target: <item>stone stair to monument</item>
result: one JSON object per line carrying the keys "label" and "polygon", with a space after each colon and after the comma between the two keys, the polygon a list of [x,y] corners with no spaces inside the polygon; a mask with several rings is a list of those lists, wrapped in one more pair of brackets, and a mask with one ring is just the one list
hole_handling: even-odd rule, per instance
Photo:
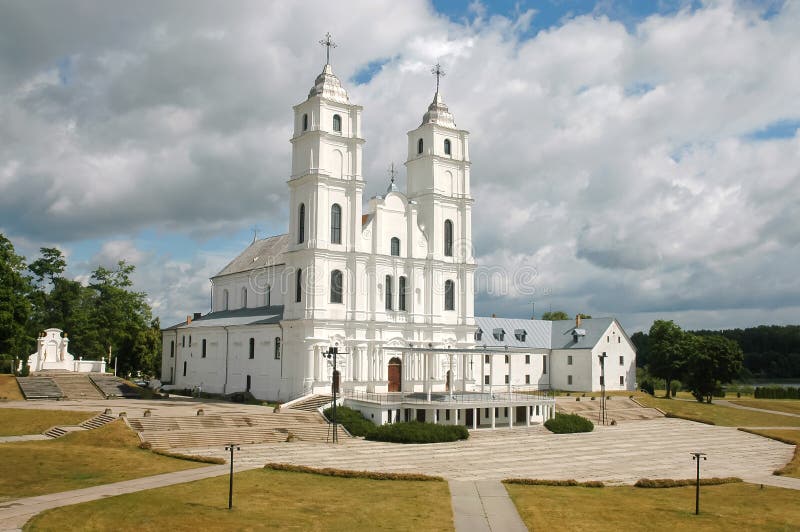
{"label": "stone stair to monument", "polygon": [[64,397],[64,393],[52,378],[40,376],[32,376],[30,377],[17,377],[16,379],[25,398],[29,400],[40,399],[59,399]]}
{"label": "stone stair to monument", "polygon": [[54,373],[51,378],[64,393],[65,398],[74,400],[87,399],[106,399],[105,395],[100,391],[86,374],[65,373]]}
{"label": "stone stair to monument", "polygon": [[[627,397],[613,396],[613,399],[607,398],[606,403],[608,421],[614,420],[618,422],[653,419],[663,417],[663,413],[654,408],[645,407]],[[591,400],[591,396],[581,397],[579,402],[576,397],[557,397],[557,411],[560,412],[580,415],[594,422],[599,419],[600,401],[600,394],[591,394],[596,396],[595,401]]]}
{"label": "stone stair to monument", "polygon": [[108,398],[114,397],[133,398],[141,397],[139,391],[124,380],[116,376],[104,374],[90,374],[89,377],[96,387]]}
{"label": "stone stair to monument", "polygon": [[332,395],[312,395],[292,403],[288,406],[282,406],[282,409],[291,410],[296,410],[310,412],[317,412],[319,408],[328,406],[332,401]]}
{"label": "stone stair to monument", "polygon": [[[326,442],[331,436],[331,426],[316,412],[286,411],[277,413],[267,412],[255,414],[247,413],[231,413],[204,415],[185,417],[149,417],[127,418],[128,425],[138,433],[141,440],[148,443],[154,448],[212,447],[225,445],[229,443],[243,444],[272,443],[291,441]],[[339,426],[339,436],[343,439],[350,437],[343,428]]]}

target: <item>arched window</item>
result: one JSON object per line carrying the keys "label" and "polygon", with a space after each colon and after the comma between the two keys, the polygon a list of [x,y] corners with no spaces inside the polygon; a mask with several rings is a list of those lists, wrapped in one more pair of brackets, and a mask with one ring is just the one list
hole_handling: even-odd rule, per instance
{"label": "arched window", "polygon": [[229,293],[227,289],[223,290],[223,310],[229,310]]}
{"label": "arched window", "polygon": [[403,311],[407,311],[406,304],[406,293],[407,289],[405,276],[400,276],[398,282],[398,310]]}
{"label": "arched window", "polygon": [[331,208],[331,244],[341,244],[341,216],[342,212],[340,204],[333,204]]}
{"label": "arched window", "polygon": [[445,220],[444,227],[444,255],[452,257],[453,255],[453,221],[449,220]]}
{"label": "arched window", "polygon": [[247,303],[248,295],[247,288],[242,287],[241,303],[241,307],[243,308],[247,308]]}
{"label": "arched window", "polygon": [[386,275],[385,280],[385,306],[386,310],[392,310],[392,304],[393,296],[392,291],[393,279],[391,275]]}
{"label": "arched window", "polygon": [[304,114],[302,120],[302,129],[303,131],[307,131],[308,129],[308,115],[306,114]]}
{"label": "arched window", "polygon": [[392,256],[400,256],[400,242],[399,238],[395,237],[394,236],[391,240],[390,251]]}
{"label": "arched window", "polygon": [[445,155],[451,155],[451,143],[449,139],[445,139],[444,142],[444,151]]}
{"label": "arched window", "polygon": [[417,150],[418,155],[423,153],[424,142],[423,144],[423,139],[420,138],[418,141],[417,148],[418,152]]}
{"label": "arched window", "polygon": [[447,280],[445,283],[445,310],[454,310],[455,304],[455,291],[454,282],[451,280]]}
{"label": "arched window", "polygon": [[249,342],[249,358],[254,360],[255,356],[255,339],[250,337]]}
{"label": "arched window", "polygon": [[298,214],[298,243],[300,244],[304,242],[305,238],[305,206],[302,202],[299,207]]}
{"label": "arched window", "polygon": [[330,302],[333,303],[343,303],[343,276],[341,270],[332,270],[331,275]]}
{"label": "arched window", "polygon": [[302,269],[298,268],[296,272],[296,292],[295,299],[298,303],[302,301]]}
{"label": "arched window", "polygon": [[336,132],[341,133],[342,129],[341,119],[340,115],[336,114],[333,117],[333,131]]}
{"label": "arched window", "polygon": [[276,360],[280,360],[281,356],[281,340],[280,336],[275,338],[274,347],[274,359]]}
{"label": "arched window", "polygon": [[267,307],[271,305],[271,289],[270,285],[266,285],[265,290],[265,306],[268,306]]}

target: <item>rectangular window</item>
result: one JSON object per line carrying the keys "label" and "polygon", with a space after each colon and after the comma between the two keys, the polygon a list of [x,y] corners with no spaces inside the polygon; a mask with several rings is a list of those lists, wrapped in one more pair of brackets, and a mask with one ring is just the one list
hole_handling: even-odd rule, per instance
{"label": "rectangular window", "polygon": [[499,408],[497,407],[494,408],[494,413],[495,417],[499,417]]}
{"label": "rectangular window", "polygon": [[174,357],[175,351],[175,341],[170,341],[170,356],[171,358]]}
{"label": "rectangular window", "polygon": [[543,357],[543,370],[542,372],[543,374],[547,374],[547,357],[545,354]]}
{"label": "rectangular window", "polygon": [[505,375],[504,378],[504,383],[507,384],[509,383],[509,375]]}
{"label": "rectangular window", "polygon": [[567,363],[568,365],[572,365],[573,363],[573,357],[572,355],[568,355],[567,359]]}
{"label": "rectangular window", "polygon": [[205,339],[203,339],[201,343],[201,356],[202,358],[206,358],[206,353],[207,353],[206,349],[207,345],[207,340]]}
{"label": "rectangular window", "polygon": [[573,379],[572,375],[568,375],[567,379],[567,383],[568,385],[572,385]]}
{"label": "rectangular window", "polygon": [[508,407],[505,407],[504,410],[504,417],[507,418],[508,418],[509,414],[509,410]]}
{"label": "rectangular window", "polygon": [[489,418],[490,416],[490,412],[489,408],[485,408],[484,411],[484,416],[485,418]]}
{"label": "rectangular window", "polygon": [[621,343],[621,336],[616,337],[618,338],[618,343]]}
{"label": "rectangular window", "polygon": [[182,347],[186,347],[186,337],[184,336],[183,335],[181,341]]}
{"label": "rectangular window", "polygon": [[489,385],[490,383],[490,375],[485,375],[484,378],[484,383],[485,385]]}
{"label": "rectangular window", "polygon": [[527,374],[525,376],[525,384],[530,384],[530,376],[531,375]]}
{"label": "rectangular window", "polygon": [[607,336],[607,343],[610,343],[610,336]]}
{"label": "rectangular window", "polygon": [[505,355],[504,360],[504,361],[507,365],[509,362],[509,355]]}
{"label": "rectangular window", "polygon": [[406,277],[404,276],[399,277],[398,294],[398,310],[402,311],[406,311]]}
{"label": "rectangular window", "polygon": [[189,335],[189,340],[188,344],[190,348],[192,344],[192,337],[193,336]]}
{"label": "rectangular window", "polygon": [[385,310],[392,310],[393,306],[392,305],[393,296],[392,291],[393,280],[391,275],[386,275],[385,280]]}
{"label": "rectangular window", "polygon": [[490,355],[486,354],[488,355],[485,355],[485,364],[490,364]]}
{"label": "rectangular window", "polygon": [[254,360],[255,356],[255,339],[250,337],[249,342],[249,358]]}
{"label": "rectangular window", "polygon": [[619,364],[620,366],[624,366],[624,356],[619,356]]}
{"label": "rectangular window", "polygon": [[624,376],[620,375],[622,376],[619,376],[619,384],[620,386],[624,386]]}
{"label": "rectangular window", "polygon": [[280,336],[275,338],[274,347],[274,359],[276,360],[280,360],[281,358],[281,340]]}
{"label": "rectangular window", "polygon": [[447,409],[445,411],[445,420],[449,421],[450,419],[450,411],[451,410]]}
{"label": "rectangular window", "polygon": [[530,355],[525,355],[525,364],[530,364]]}

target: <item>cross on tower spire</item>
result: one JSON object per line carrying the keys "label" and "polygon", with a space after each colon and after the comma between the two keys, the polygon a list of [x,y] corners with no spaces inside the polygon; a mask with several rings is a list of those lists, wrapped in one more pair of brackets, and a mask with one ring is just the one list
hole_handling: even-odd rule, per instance
{"label": "cross on tower spire", "polygon": [[337,47],[337,44],[333,41],[330,33],[326,31],[325,39],[319,41],[319,44],[326,47],[326,65],[330,64],[330,52],[331,48]]}
{"label": "cross on tower spire", "polygon": [[436,76],[436,93],[440,92],[439,91],[440,78],[445,76],[446,74],[442,68],[438,60],[435,66],[431,68],[431,73]]}
{"label": "cross on tower spire", "polygon": [[388,172],[390,176],[390,180],[391,184],[394,184],[396,176],[396,172],[395,167],[393,162],[392,162],[388,170]]}

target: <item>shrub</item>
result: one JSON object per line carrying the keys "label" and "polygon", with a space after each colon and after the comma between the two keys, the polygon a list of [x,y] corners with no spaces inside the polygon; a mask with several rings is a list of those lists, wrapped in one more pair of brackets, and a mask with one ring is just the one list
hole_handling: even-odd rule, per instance
{"label": "shrub", "polygon": [[[635,487],[646,488],[667,488],[687,486],[692,486],[696,485],[696,479],[648,479],[644,478],[638,480],[634,485]],[[742,482],[742,479],[737,477],[714,477],[710,478],[704,478],[700,480],[700,485],[717,485],[731,483],[737,483]]]}
{"label": "shrub", "polygon": [[570,414],[556,413],[555,417],[548,420],[544,424],[546,428],[552,432],[557,434],[572,433],[591,432],[594,427],[591,421],[576,414]]}
{"label": "shrub", "polygon": [[[354,436],[367,436],[368,433],[376,429],[375,424],[368,420],[358,411],[348,407],[342,406],[337,406],[336,414],[338,423],[344,426],[349,433]],[[332,420],[332,408],[326,408],[323,413],[328,420]]]}
{"label": "shrub", "polygon": [[655,393],[655,388],[654,383],[650,380],[648,379],[643,381],[640,385],[640,389],[644,392],[649,394],[650,395],[654,395]]}
{"label": "shrub", "polygon": [[579,482],[573,479],[565,480],[530,479],[524,478],[510,478],[502,481],[503,483],[508,484],[531,485],[554,486],[575,486],[597,488],[606,487],[602,481],[593,481]]}
{"label": "shrub", "polygon": [[299,465],[279,463],[267,463],[263,468],[279,471],[297,472],[345,478],[363,478],[375,480],[395,480],[418,481],[444,481],[442,477],[411,473],[394,473],[363,471],[346,470],[333,468],[315,468]]}
{"label": "shrub", "polygon": [[467,428],[461,425],[441,425],[411,421],[379,426],[366,435],[366,439],[373,441],[379,441],[399,443],[428,443],[449,442],[467,439],[469,435]]}
{"label": "shrub", "polygon": [[767,387],[756,387],[754,393],[754,398],[773,399],[800,399],[800,387],[765,386]]}
{"label": "shrub", "polygon": [[672,397],[676,397],[677,393],[677,392],[681,390],[681,384],[680,382],[676,380],[677,381],[671,381],[670,386],[670,392]]}

